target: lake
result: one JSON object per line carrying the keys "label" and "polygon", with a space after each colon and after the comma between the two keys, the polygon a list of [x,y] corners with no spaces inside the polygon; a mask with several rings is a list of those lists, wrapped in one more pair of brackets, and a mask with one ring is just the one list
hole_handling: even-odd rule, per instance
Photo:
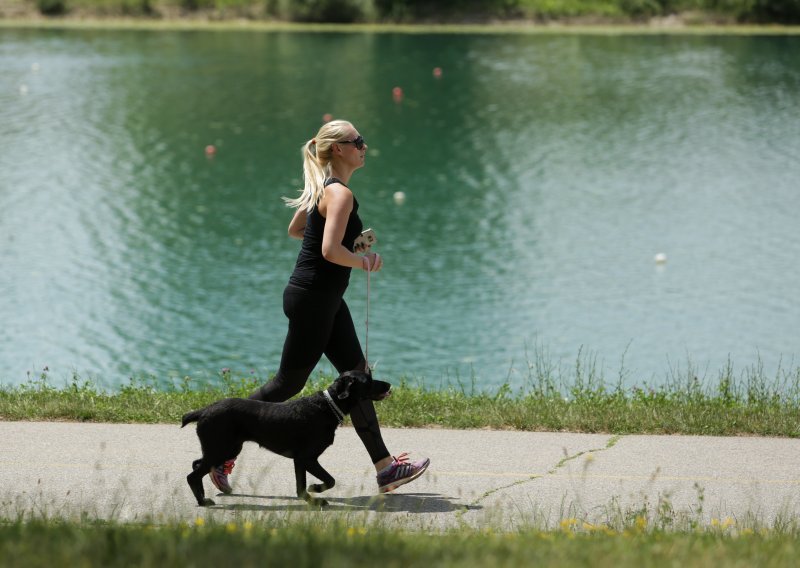
{"label": "lake", "polygon": [[[217,381],[222,367],[266,377],[277,368],[286,329],[280,298],[300,246],[285,233],[292,213],[281,201],[301,187],[301,145],[315,134],[326,113],[351,120],[368,142],[367,165],[350,180],[365,224],[375,229],[386,267],[371,280],[369,355],[379,374],[396,381],[404,377],[435,387],[459,383],[484,388],[523,383],[536,363],[571,369],[580,358],[613,382],[659,384],[687,366],[712,379],[730,360],[737,371],[760,364],[768,375],[797,364],[800,346],[800,37],[717,35],[438,34],[0,29],[0,384],[18,386],[45,369],[56,385],[76,374],[111,390],[137,376],[167,383],[188,375],[199,383]],[[363,339],[367,276],[354,272],[346,298]]]}

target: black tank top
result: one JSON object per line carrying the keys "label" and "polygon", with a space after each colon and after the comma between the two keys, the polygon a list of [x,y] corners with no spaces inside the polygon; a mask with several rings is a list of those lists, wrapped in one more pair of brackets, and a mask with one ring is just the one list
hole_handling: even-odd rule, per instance
{"label": "black tank top", "polygon": [[[305,289],[314,290],[324,290],[343,293],[348,286],[351,268],[335,264],[326,260],[322,255],[322,242],[326,220],[316,206],[308,213],[301,247],[294,270],[289,280],[289,284]],[[354,241],[363,229],[363,225],[357,213],[359,206],[354,195],[353,200],[353,209],[349,216],[342,243],[348,250],[353,251]],[[336,178],[330,178],[323,183],[325,187],[333,183],[340,183],[348,187]]]}

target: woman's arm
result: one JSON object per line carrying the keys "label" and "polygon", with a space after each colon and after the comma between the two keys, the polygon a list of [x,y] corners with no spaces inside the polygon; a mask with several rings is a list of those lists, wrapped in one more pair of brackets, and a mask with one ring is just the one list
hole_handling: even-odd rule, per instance
{"label": "woman's arm", "polygon": [[306,223],[307,213],[304,208],[298,208],[295,213],[288,227],[288,233],[290,237],[301,240],[303,239]]}
{"label": "woman's arm", "polygon": [[[322,245],[322,255],[327,261],[346,267],[363,269],[367,268],[363,257],[355,254],[341,244],[345,233],[348,220],[353,208],[353,195],[349,189],[339,184],[332,184],[326,187],[323,202],[320,208],[326,219]],[[377,254],[369,253],[371,270],[376,271],[380,269],[382,262]]]}

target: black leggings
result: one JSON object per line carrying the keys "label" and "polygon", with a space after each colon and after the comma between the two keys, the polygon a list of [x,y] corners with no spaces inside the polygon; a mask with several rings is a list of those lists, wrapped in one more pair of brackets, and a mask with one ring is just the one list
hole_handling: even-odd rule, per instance
{"label": "black leggings", "polygon": [[[273,379],[252,394],[250,399],[272,402],[284,402],[300,392],[324,353],[339,373],[351,370],[365,370],[366,363],[349,310],[341,294],[335,292],[306,290],[289,284],[283,292],[283,310],[289,321],[289,328],[283,349],[279,370]],[[372,400],[362,400],[350,413],[353,425],[374,463],[390,456],[382,438],[374,406]]]}

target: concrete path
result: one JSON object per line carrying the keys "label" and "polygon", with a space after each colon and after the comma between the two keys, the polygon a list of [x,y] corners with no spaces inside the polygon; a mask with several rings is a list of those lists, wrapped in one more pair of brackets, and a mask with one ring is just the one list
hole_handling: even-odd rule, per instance
{"label": "concrete path", "polygon": [[431,457],[431,468],[419,479],[382,498],[375,498],[376,486],[367,455],[352,428],[343,427],[320,461],[337,479],[337,486],[324,495],[332,505],[323,512],[310,511],[294,496],[294,479],[292,462],[247,443],[231,476],[235,495],[219,496],[205,477],[206,493],[218,503],[211,509],[197,508],[185,479],[200,450],[193,426],[59,423],[0,422],[0,512],[0,517],[39,516],[100,518],[127,521],[193,521],[200,516],[220,521],[305,515],[343,516],[355,525],[367,522],[398,523],[413,529],[435,530],[466,525],[510,530],[521,526],[558,527],[562,520],[574,518],[595,523],[646,513],[649,518],[695,519],[705,524],[730,518],[742,523],[753,518],[770,527],[779,518],[800,515],[800,440],[746,437],[641,436],[472,430],[416,429],[384,429],[384,436],[391,451]]}

